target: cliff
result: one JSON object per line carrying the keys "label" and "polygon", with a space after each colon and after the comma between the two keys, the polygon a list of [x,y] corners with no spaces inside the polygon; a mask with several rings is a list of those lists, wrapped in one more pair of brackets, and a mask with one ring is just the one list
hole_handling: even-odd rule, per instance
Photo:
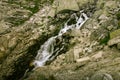
{"label": "cliff", "polygon": [[[2,0],[0,3],[0,80],[120,80],[120,42],[120,0],[16,0],[18,1],[12,0]],[[80,29],[74,29],[69,31],[63,35],[64,39],[64,48],[53,60],[46,62],[46,65],[38,68],[34,69],[33,63],[40,47],[51,37],[57,35],[59,31],[63,27],[65,23],[70,17],[74,13],[80,16],[79,11],[83,11],[89,18]],[[63,44],[58,40],[56,48],[61,46]],[[68,24],[73,24],[74,22],[73,20]]]}

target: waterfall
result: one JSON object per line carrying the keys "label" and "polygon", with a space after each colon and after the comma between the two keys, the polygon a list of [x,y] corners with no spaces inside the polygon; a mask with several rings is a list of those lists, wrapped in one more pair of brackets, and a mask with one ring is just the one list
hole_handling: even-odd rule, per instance
{"label": "waterfall", "polygon": [[[79,18],[75,13],[71,15],[71,16],[64,25],[64,27],[59,31],[58,35],[52,37],[47,40],[41,47],[38,51],[38,53],[35,59],[34,63],[35,67],[37,67],[44,66],[46,62],[53,59],[58,55],[60,51],[64,49],[64,44],[62,47],[55,49],[55,45],[57,44],[56,41],[56,39],[59,39],[63,37],[61,36],[69,30],[76,29],[80,29],[83,24],[88,20],[88,18],[86,14],[82,12]],[[76,24],[74,24],[68,25],[68,23],[74,15],[76,22]]]}

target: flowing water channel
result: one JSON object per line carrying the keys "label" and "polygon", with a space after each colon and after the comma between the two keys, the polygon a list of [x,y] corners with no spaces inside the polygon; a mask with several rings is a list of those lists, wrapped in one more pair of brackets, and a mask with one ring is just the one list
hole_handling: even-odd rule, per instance
{"label": "flowing water channel", "polygon": [[[80,29],[83,24],[89,19],[87,15],[85,13],[81,12],[79,13],[81,13],[79,17],[75,14],[77,13],[72,14],[71,16],[64,25],[64,27],[59,31],[58,35],[54,36],[50,38],[42,45],[38,51],[38,53],[35,59],[34,63],[35,67],[40,67],[45,65],[47,61],[52,60],[59,54],[59,52],[63,50],[64,49],[64,45],[60,47],[60,46],[57,48],[54,47],[58,44],[57,43],[58,38],[60,40],[62,38],[63,34],[65,34],[67,31],[75,29]],[[74,24],[68,25],[68,23],[71,19],[72,18],[74,17],[76,21],[76,23]]]}

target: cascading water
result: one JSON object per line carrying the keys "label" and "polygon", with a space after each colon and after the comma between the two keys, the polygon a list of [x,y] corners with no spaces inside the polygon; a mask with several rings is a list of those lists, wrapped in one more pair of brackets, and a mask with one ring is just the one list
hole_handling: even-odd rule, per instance
{"label": "cascading water", "polygon": [[[87,15],[85,13],[81,13],[80,17],[78,17],[75,13],[73,14],[72,14],[70,18],[64,25],[64,26],[59,32],[57,36],[54,36],[50,38],[43,44],[39,50],[34,62],[35,67],[39,67],[44,66],[46,62],[55,58],[59,53],[63,48],[64,50],[64,44],[62,47],[55,49],[56,41],[56,39],[58,39],[62,38],[63,33],[64,34],[69,30],[76,29],[80,29],[81,27],[88,19]],[[73,16],[74,16],[76,20],[76,24],[68,25],[68,23],[71,19]]]}

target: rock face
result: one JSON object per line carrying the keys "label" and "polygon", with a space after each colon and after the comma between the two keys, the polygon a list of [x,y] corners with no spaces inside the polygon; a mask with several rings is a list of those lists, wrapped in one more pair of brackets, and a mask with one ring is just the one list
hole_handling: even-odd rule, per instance
{"label": "rock face", "polygon": [[56,10],[57,13],[64,10],[69,10],[78,11],[82,8],[80,7],[83,7],[89,3],[91,4],[94,3],[94,0],[89,0],[91,1],[85,0],[68,0],[70,1],[64,0],[56,0],[57,8],[57,12]]}
{"label": "rock face", "polygon": [[[119,52],[120,48],[120,29],[119,31],[120,25],[120,1],[118,0],[76,0],[31,0],[16,0],[18,1],[12,0],[2,0],[0,3],[0,80],[120,80],[120,56]],[[48,65],[32,70],[33,67],[31,63],[32,63],[40,47],[48,38],[57,34],[63,25],[70,16],[74,11],[79,16],[79,10],[83,10],[89,17],[89,20],[82,26],[81,30],[73,30],[64,35],[65,40],[66,38],[65,44],[66,48],[62,51],[61,51],[59,56],[53,61]],[[73,22],[71,21],[70,25]]]}
{"label": "rock face", "polygon": [[[51,30],[48,25],[49,22],[48,17],[47,13],[48,14],[50,10],[49,5],[50,7],[50,2],[43,4],[41,7],[40,4],[42,4],[42,1],[38,3],[37,3],[34,1],[25,1],[25,2],[21,0],[17,1],[12,1],[2,0],[4,1],[0,1],[0,8],[1,6],[0,12],[1,16],[0,25],[0,62],[0,80],[9,80],[7,79],[13,80],[17,80],[23,76],[25,71],[29,68],[29,64],[34,58],[40,46],[41,45],[52,35],[55,33],[56,29],[54,26],[55,25],[50,25],[54,27]],[[36,6],[38,7],[37,11],[33,11],[32,9],[36,9],[35,5]],[[31,6],[33,3],[33,7]],[[30,6],[29,7],[29,8],[26,7]],[[45,6],[46,5],[48,6]]]}
{"label": "rock face", "polygon": [[57,13],[58,12],[66,9],[67,10],[73,10],[78,11],[79,9],[79,7],[76,1],[74,0],[66,1],[68,0],[62,0],[58,1]]}

